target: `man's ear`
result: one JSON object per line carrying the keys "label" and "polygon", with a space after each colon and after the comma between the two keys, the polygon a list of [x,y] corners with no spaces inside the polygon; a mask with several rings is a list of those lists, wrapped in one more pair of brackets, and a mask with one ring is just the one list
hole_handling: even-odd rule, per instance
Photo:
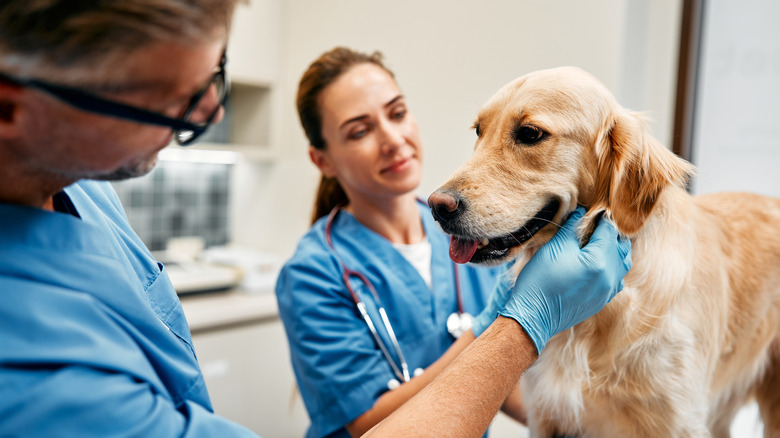
{"label": "man's ear", "polygon": [[18,118],[18,113],[20,109],[20,99],[23,92],[21,87],[10,84],[0,82],[0,139],[14,138],[18,136],[18,128],[17,124]]}
{"label": "man's ear", "polygon": [[335,177],[337,173],[335,168],[332,163],[329,156],[322,150],[311,146],[309,148],[309,155],[312,163],[316,165],[324,176],[329,177]]}

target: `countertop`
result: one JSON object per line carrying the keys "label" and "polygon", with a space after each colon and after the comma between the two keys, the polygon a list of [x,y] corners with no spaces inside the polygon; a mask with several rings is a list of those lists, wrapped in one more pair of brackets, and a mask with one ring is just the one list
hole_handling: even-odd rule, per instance
{"label": "countertop", "polygon": [[185,295],[180,298],[191,332],[217,329],[221,327],[273,319],[278,319],[278,309],[275,294],[271,291],[266,292],[248,293],[237,288],[226,291]]}

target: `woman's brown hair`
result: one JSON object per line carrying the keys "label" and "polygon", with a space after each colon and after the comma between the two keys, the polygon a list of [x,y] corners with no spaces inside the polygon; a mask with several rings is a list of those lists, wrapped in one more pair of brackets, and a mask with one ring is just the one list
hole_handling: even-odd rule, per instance
{"label": "woman's brown hair", "polygon": [[[296,99],[298,113],[301,124],[311,146],[322,151],[326,146],[322,133],[321,115],[319,110],[318,101],[319,96],[324,89],[351,68],[358,64],[371,63],[377,65],[393,76],[392,72],[382,63],[383,55],[377,51],[370,54],[362,53],[346,47],[337,47],[324,53],[313,62],[304,73],[299,83]],[[348,204],[349,201],[342,187],[336,179],[322,175],[316,195],[312,219],[312,223],[325,216],[336,206]]]}

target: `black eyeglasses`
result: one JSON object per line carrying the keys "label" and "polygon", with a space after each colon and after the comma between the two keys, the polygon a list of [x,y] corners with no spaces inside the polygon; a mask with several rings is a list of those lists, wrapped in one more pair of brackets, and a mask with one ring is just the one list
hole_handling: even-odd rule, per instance
{"label": "black eyeglasses", "polygon": [[[220,109],[227,102],[230,86],[225,72],[226,56],[223,52],[220,64],[209,82],[191,98],[188,105],[180,118],[173,118],[141,108],[103,98],[91,93],[79,89],[34,79],[14,77],[0,72],[0,80],[25,87],[34,88],[47,93],[70,105],[85,111],[142,123],[168,127],[172,129],[177,143],[184,146],[190,144],[204,133],[213,121]],[[204,97],[213,86],[216,90],[218,104],[204,122],[196,122],[189,120]]]}

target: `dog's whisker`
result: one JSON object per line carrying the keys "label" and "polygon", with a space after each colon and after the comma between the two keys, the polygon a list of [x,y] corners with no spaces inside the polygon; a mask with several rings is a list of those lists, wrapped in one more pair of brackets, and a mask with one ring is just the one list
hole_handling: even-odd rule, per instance
{"label": "dog's whisker", "polygon": [[552,220],[545,219],[541,218],[537,218],[541,221],[547,222],[548,225],[551,224],[560,229],[561,227],[562,229],[562,225],[557,223]]}

